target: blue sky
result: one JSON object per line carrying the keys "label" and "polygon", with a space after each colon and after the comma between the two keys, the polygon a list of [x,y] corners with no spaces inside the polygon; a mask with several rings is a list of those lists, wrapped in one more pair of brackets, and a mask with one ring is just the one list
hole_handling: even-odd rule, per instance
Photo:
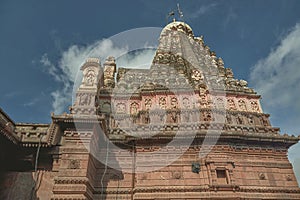
{"label": "blue sky", "polygon": [[[180,3],[184,15],[184,19],[192,28],[195,35],[203,35],[205,43],[223,59],[226,67],[232,68],[236,78],[245,80],[262,95],[262,104],[264,111],[271,114],[272,125],[281,128],[281,132],[300,135],[300,83],[300,11],[300,1],[294,0],[233,0],[215,1],[211,0],[195,1],[162,1],[158,0],[120,1],[93,1],[65,0],[61,1],[53,0],[30,0],[24,1],[0,0],[0,44],[1,76],[0,81],[1,87],[0,106],[17,122],[31,122],[50,123],[50,111],[66,111],[71,102],[68,96],[61,97],[62,102],[56,101],[62,93],[68,93],[72,87],[72,66],[79,65],[84,54],[93,45],[108,51],[118,51],[110,45],[104,42],[106,38],[127,30],[144,27],[164,27],[166,23],[165,17],[168,12],[176,8],[176,2]],[[291,149],[289,155],[300,180],[300,144]],[[150,56],[145,54],[145,60]]]}

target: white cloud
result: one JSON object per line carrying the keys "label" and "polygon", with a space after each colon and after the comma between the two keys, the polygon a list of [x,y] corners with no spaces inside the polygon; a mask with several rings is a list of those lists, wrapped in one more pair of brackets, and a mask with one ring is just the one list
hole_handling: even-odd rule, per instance
{"label": "white cloud", "polygon": [[41,59],[40,62],[44,67],[49,74],[53,77],[55,81],[61,83],[62,87],[55,91],[51,92],[51,95],[53,99],[52,108],[53,108],[53,112],[57,114],[61,113],[65,110],[66,106],[67,103],[71,102],[69,97],[71,97],[71,86],[70,88],[71,77],[62,70],[62,66],[56,65],[51,62],[48,58],[48,54],[44,54]]}
{"label": "white cloud", "polygon": [[7,98],[13,98],[17,96],[22,95],[23,92],[19,91],[12,91],[10,92],[3,95],[3,96]]}
{"label": "white cloud", "polygon": [[[264,109],[271,114],[271,118],[275,119],[276,125],[280,127],[283,132],[298,134],[300,133],[300,127],[299,123],[300,119],[300,63],[300,24],[296,24],[281,41],[279,45],[271,51],[267,57],[258,61],[252,69],[250,76],[250,80],[252,84],[262,96],[262,104]],[[294,169],[299,169],[300,165],[299,161],[300,157],[299,153],[300,147],[299,143],[289,150],[289,158],[294,164]],[[300,170],[296,171],[296,176],[300,178]]]}
{"label": "white cloud", "polygon": [[252,69],[250,76],[251,82],[260,94],[262,94],[262,102],[266,111],[274,113],[285,121],[286,125],[281,126],[283,131],[290,131],[294,133],[300,133],[300,128],[299,124],[300,118],[300,101],[299,103],[300,95],[300,58],[299,54],[300,50],[300,24],[296,24],[296,26],[282,39],[280,44],[274,49],[270,53],[267,57],[258,61]]}
{"label": "white cloud", "polygon": [[300,50],[300,24],[297,24],[289,34],[283,39],[278,47],[270,52],[270,54],[265,58],[260,60],[253,68],[250,77],[256,88],[262,93],[264,98],[268,99],[273,101],[269,101],[267,106],[271,107],[280,106],[289,106],[295,104],[300,97],[300,93],[295,91],[300,91],[300,58],[299,54]]}
{"label": "white cloud", "polygon": [[32,99],[28,102],[23,104],[23,106],[27,107],[34,106],[39,100],[39,98],[34,98]]}
{"label": "white cloud", "polygon": [[[102,64],[108,56],[120,57],[120,59],[117,59],[117,63],[119,66],[136,68],[134,66],[139,66],[146,65],[148,68],[153,58],[154,52],[153,50],[142,50],[135,53],[126,55],[128,51],[128,47],[124,46],[120,47],[115,46],[111,40],[107,39],[103,39],[86,46],[73,45],[69,47],[66,51],[62,52],[60,60],[53,62],[50,61],[47,54],[44,54],[39,62],[46,68],[47,73],[48,73],[53,77],[55,81],[61,84],[60,88],[52,92],[51,95],[53,99],[52,107],[55,114],[59,114],[65,111],[68,106],[71,106],[72,102],[72,95],[73,85],[76,79],[76,78],[80,77],[80,67],[88,57],[100,57]],[[149,48],[146,43],[141,47],[145,48]]]}
{"label": "white cloud", "polygon": [[207,13],[217,6],[219,4],[215,3],[211,3],[211,4],[199,6],[201,7],[196,11],[193,13],[191,13],[187,16],[192,19],[194,18],[197,18]]}
{"label": "white cloud", "polygon": [[227,14],[225,18],[224,17],[223,28],[226,28],[228,24],[238,18],[238,16],[236,12],[234,11],[233,7],[229,7],[231,8],[229,9]]}

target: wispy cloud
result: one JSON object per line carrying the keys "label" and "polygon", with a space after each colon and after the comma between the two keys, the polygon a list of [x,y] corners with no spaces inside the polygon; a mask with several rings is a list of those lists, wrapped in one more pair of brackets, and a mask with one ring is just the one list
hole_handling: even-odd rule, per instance
{"label": "wispy cloud", "polygon": [[17,96],[19,96],[23,94],[23,92],[19,91],[12,91],[3,95],[5,98],[13,98]]}
{"label": "wispy cloud", "polygon": [[194,12],[190,13],[189,13],[188,17],[192,19],[198,18],[199,17],[205,14],[206,14],[211,11],[216,7],[217,7],[218,4],[216,3],[212,3],[210,4],[199,6],[201,7]]}
{"label": "wispy cloud", "polygon": [[[278,120],[276,125],[279,125],[282,131],[299,134],[300,132],[300,127],[299,123],[300,119],[300,101],[299,103],[300,95],[300,58],[299,54],[300,50],[300,24],[296,24],[281,40],[280,44],[275,48],[271,50],[268,56],[258,61],[252,69],[250,76],[251,83],[262,96],[262,100],[263,108],[268,112],[270,112],[273,117]],[[296,175],[300,181],[300,157],[299,153],[300,147],[299,143],[289,150],[289,159],[293,162]]]}
{"label": "wispy cloud", "polygon": [[38,97],[36,98],[31,99],[29,102],[23,104],[23,106],[28,107],[30,107],[36,105],[37,102],[38,104],[39,98]]}
{"label": "wispy cloud", "polygon": [[294,100],[300,99],[300,93],[297,91],[300,91],[300,58],[299,54],[300,50],[300,24],[297,24],[281,42],[279,46],[272,50],[269,55],[265,58],[259,60],[253,68],[250,77],[252,82],[261,94],[262,93],[264,98],[268,100],[272,99],[272,101],[268,101],[267,107],[271,108],[282,107],[289,107],[291,106],[300,109],[299,104]]}
{"label": "wispy cloud", "polygon": [[223,27],[226,28],[229,23],[234,20],[237,19],[238,16],[236,12],[235,12],[233,7],[230,7],[227,14],[226,15],[223,22]]}

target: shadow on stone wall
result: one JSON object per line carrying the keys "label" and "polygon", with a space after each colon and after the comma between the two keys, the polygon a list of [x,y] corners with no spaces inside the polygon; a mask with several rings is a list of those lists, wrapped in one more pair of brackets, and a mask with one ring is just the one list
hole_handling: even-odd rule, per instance
{"label": "shadow on stone wall", "polygon": [[32,172],[6,172],[1,174],[0,191],[0,199],[3,200],[16,200],[20,199],[29,200],[37,200],[36,192],[34,188],[35,186],[35,180],[34,180]]}
{"label": "shadow on stone wall", "polygon": [[[95,173],[93,174],[89,173],[90,179],[95,189],[93,192],[93,200],[102,200],[114,198],[117,199],[121,198],[122,193],[121,188],[125,186],[120,184],[125,180],[124,172],[117,170],[120,168],[115,152],[113,152],[109,145],[107,146],[99,146],[100,142],[96,145],[98,145],[96,154],[90,156],[90,161],[88,167],[88,171]],[[98,141],[106,141],[101,132],[98,136]],[[114,165],[114,168],[109,167],[104,161],[106,160],[107,155],[107,160],[110,164],[110,166]],[[125,185],[127,189],[132,187],[131,184],[131,178],[130,180],[130,184]],[[100,157],[102,156],[102,159],[96,159]],[[108,150],[108,155],[107,153]],[[109,187],[109,192],[108,190]]]}

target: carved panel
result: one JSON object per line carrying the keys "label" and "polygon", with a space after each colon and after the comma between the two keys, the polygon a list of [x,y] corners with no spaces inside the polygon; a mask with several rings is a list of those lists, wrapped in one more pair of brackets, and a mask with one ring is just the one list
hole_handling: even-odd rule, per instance
{"label": "carved panel", "polygon": [[204,108],[206,108],[208,103],[207,96],[208,95],[202,94],[201,93],[199,100],[200,106]]}
{"label": "carved panel", "polygon": [[160,97],[159,100],[159,105],[161,109],[166,109],[167,104],[166,97]]}
{"label": "carved panel", "polygon": [[79,100],[79,104],[80,106],[84,106],[91,105],[91,94],[83,93],[79,94],[78,93]]}
{"label": "carved panel", "polygon": [[247,111],[246,103],[245,100],[241,99],[238,101],[239,110],[243,111]]}
{"label": "carved panel", "polygon": [[171,101],[170,105],[171,109],[175,109],[178,108],[178,101],[176,97],[172,97],[171,100]]}
{"label": "carved panel", "polygon": [[237,110],[236,107],[234,100],[235,99],[228,99],[227,101],[227,105],[229,110]]}
{"label": "carved panel", "polygon": [[287,175],[286,178],[287,181],[292,181],[293,180],[291,175]]}
{"label": "carved panel", "polygon": [[95,82],[95,76],[96,78],[95,71],[93,70],[89,70],[86,75],[85,78],[86,79],[85,84],[89,86],[92,86]]}
{"label": "carved panel", "polygon": [[139,106],[137,102],[133,102],[132,104],[131,102],[130,109],[130,114],[134,114],[133,115],[138,113]]}
{"label": "carved panel", "polygon": [[185,96],[182,100],[182,105],[184,109],[189,109],[190,107],[190,100],[186,97]]}
{"label": "carved panel", "polygon": [[181,179],[182,177],[182,173],[180,172],[175,171],[177,172],[172,172],[172,178],[175,179]]}
{"label": "carved panel", "polygon": [[103,102],[102,105],[102,112],[107,112],[107,113],[111,112],[111,106],[110,102],[106,101],[107,102]]}
{"label": "carved panel", "polygon": [[259,173],[259,179],[262,180],[266,180],[266,175],[263,173]]}
{"label": "carved panel", "polygon": [[225,108],[224,101],[222,98],[217,98],[216,101],[216,107],[220,109],[224,109]]}
{"label": "carved panel", "polygon": [[69,163],[68,168],[71,169],[79,169],[80,167],[80,160],[73,159],[75,160],[70,160]]}
{"label": "carved panel", "polygon": [[170,112],[169,112],[168,116],[169,115],[168,119],[169,118],[168,122],[169,121],[171,123],[178,123],[178,113],[174,111]]}
{"label": "carved panel", "polygon": [[148,99],[145,99],[144,103],[145,105],[145,109],[148,110],[152,107],[152,100],[150,98],[146,98]]}
{"label": "carved panel", "polygon": [[116,113],[125,113],[126,111],[126,107],[125,103],[117,103],[116,106]]}
{"label": "carved panel", "polygon": [[203,80],[203,77],[200,71],[198,70],[193,70],[192,72],[192,76],[191,77],[194,81],[198,81]]}
{"label": "carved panel", "polygon": [[252,111],[257,112],[261,111],[260,110],[257,102],[255,101],[251,101],[250,103]]}

